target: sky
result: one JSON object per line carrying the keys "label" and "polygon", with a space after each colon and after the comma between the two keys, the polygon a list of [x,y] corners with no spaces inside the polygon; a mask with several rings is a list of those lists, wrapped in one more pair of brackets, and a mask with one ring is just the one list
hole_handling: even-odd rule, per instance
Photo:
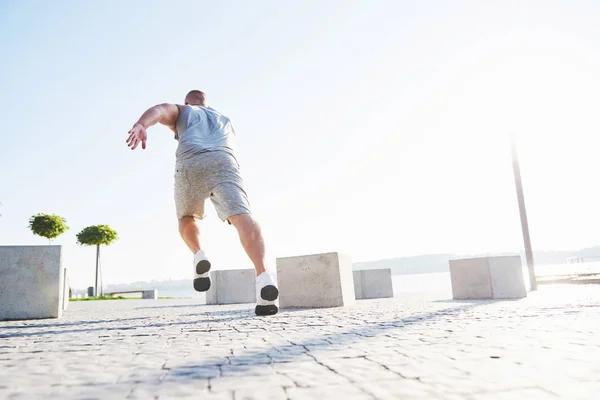
{"label": "sky", "polygon": [[[600,4],[594,1],[396,1],[306,0],[295,2],[269,1],[16,1],[0,0],[0,203],[0,245],[45,245],[48,241],[29,232],[28,219],[39,212],[64,216],[71,229],[53,242],[63,247],[63,261],[75,289],[93,285],[95,249],[76,245],[76,234],[88,225],[107,224],[118,232],[120,240],[101,250],[103,283],[192,278],[192,256],[179,237],[173,197],[173,180],[176,143],[167,127],[149,128],[148,149],[131,151],[126,144],[127,132],[144,110],[158,103],[181,103],[191,88],[205,91],[210,105],[231,118],[236,130],[236,149],[254,215],[262,226],[271,269],[278,257],[334,251],[346,253],[356,262],[430,253],[469,254],[521,250],[523,245],[508,136],[516,134],[533,248],[540,250],[578,249],[599,244],[600,204],[598,143],[600,94]],[[200,225],[202,244],[216,269],[250,268],[233,228],[220,221],[208,202],[208,216]]]}

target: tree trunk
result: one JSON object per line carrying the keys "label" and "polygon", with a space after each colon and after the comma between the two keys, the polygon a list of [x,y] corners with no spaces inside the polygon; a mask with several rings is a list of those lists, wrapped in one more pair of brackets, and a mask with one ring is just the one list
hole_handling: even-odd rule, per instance
{"label": "tree trunk", "polygon": [[95,287],[94,294],[97,298],[99,296],[98,292],[98,288],[99,268],[100,249],[100,245],[97,245],[96,267],[95,280]]}

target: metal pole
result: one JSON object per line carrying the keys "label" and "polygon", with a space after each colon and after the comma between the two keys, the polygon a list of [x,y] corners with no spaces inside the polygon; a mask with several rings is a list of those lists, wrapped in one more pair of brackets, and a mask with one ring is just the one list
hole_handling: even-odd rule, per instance
{"label": "metal pole", "polygon": [[97,250],[96,265],[95,284],[95,289],[94,294],[95,296],[99,296],[98,291],[98,286],[99,268],[99,256],[100,248],[98,244],[97,246]]}
{"label": "metal pole", "polygon": [[537,290],[537,280],[535,272],[533,254],[532,250],[527,217],[524,197],[521,176],[517,147],[515,138],[511,134],[511,149],[514,177],[518,201],[525,251],[527,264],[529,273],[530,287],[532,291]]}
{"label": "metal pole", "polygon": [[98,252],[99,256],[98,257],[99,264],[99,268],[100,284],[99,282],[100,288],[100,295],[103,296],[104,296],[103,287],[103,277],[101,261],[100,254],[100,247],[98,247]]}

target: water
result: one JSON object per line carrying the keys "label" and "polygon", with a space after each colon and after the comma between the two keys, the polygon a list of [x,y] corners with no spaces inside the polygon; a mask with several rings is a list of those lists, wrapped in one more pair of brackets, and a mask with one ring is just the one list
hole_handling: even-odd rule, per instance
{"label": "water", "polygon": [[[420,292],[451,292],[451,280],[449,272],[444,272],[442,273],[416,274],[414,275],[393,275],[393,284],[395,293],[400,293],[407,292],[411,293]],[[529,275],[527,265],[522,265],[522,271],[525,287],[529,289]],[[543,267],[538,269],[546,270]]]}
{"label": "water", "polygon": [[[412,275],[392,275],[392,281],[395,293],[451,293],[450,275],[448,271],[444,273],[414,274]],[[170,290],[164,289],[159,289],[158,293],[160,297],[176,297],[197,298],[204,301],[205,297],[204,294],[196,293],[190,285],[190,289],[174,289]]]}
{"label": "water", "polygon": [[[432,292],[441,293],[451,293],[451,280],[449,271],[441,273],[418,274],[410,275],[393,275],[392,279],[395,293],[428,293]],[[543,265],[536,266],[536,276],[546,276],[567,274],[600,272],[600,263],[591,263],[569,264]],[[528,267],[523,264],[522,271],[525,286],[529,291],[530,285]]]}
{"label": "water", "polygon": [[395,294],[402,293],[434,293],[451,292],[451,287],[450,272],[444,272],[442,273],[414,274],[408,275],[392,275],[392,282]]}
{"label": "water", "polygon": [[[394,291],[396,295],[404,293],[438,293],[451,294],[451,280],[449,271],[440,273],[413,274],[407,275],[392,275],[392,280]],[[584,263],[586,264],[568,265],[537,266],[536,271],[538,275],[564,273],[600,271],[600,263]],[[204,301],[205,295],[194,291],[190,283],[189,288],[165,289],[159,289],[159,296],[164,297],[176,297],[197,298],[201,301]],[[525,287],[529,289],[529,277],[527,267],[523,265],[523,274]]]}

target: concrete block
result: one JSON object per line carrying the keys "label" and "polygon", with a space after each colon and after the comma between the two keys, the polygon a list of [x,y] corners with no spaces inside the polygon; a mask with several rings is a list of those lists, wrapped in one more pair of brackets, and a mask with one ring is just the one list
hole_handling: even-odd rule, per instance
{"label": "concrete block", "polygon": [[150,290],[142,290],[142,299],[158,299],[158,293],[157,289],[154,289]]}
{"label": "concrete block", "polygon": [[294,308],[311,307],[318,308],[346,306],[354,303],[355,299],[352,265],[350,258],[337,252],[329,253],[280,258],[277,259],[277,277],[280,295],[279,299],[281,308]]}
{"label": "concrete block", "polygon": [[63,308],[65,283],[64,278],[64,270],[62,266],[62,246],[54,245],[47,246],[0,246],[0,320],[58,318],[62,316]]}
{"label": "concrete block", "polygon": [[256,274],[254,269],[237,269],[233,270],[218,270],[210,272],[211,283],[211,287],[206,293],[206,304],[212,305],[221,304],[229,304],[252,303],[256,303]]}
{"label": "concrete block", "polygon": [[353,271],[354,281],[354,287],[356,299],[364,299],[387,298],[394,297],[394,293],[392,281],[392,276],[390,267],[383,269],[359,270]]}
{"label": "concrete block", "polygon": [[499,257],[490,257],[450,260],[450,269],[452,290],[454,299],[508,299],[523,298],[527,296],[524,280],[521,260],[520,256],[503,256]]}
{"label": "concrete block", "polygon": [[527,297],[527,290],[525,284],[523,273],[523,265],[519,256],[514,256],[510,257],[494,257],[489,260],[489,265],[491,280],[493,298],[501,299],[522,298]]}

